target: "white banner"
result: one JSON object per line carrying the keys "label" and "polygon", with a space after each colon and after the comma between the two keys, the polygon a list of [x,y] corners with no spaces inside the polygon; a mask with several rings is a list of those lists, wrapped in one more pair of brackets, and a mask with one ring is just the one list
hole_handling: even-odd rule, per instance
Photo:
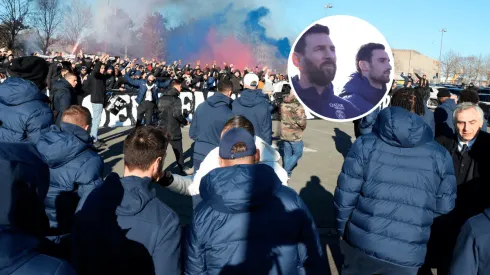
{"label": "white banner", "polygon": [[[131,126],[131,118],[135,120],[137,119],[136,95],[130,95],[122,93],[118,95],[121,99],[129,103],[126,107],[121,109],[116,115],[105,110],[105,108],[102,114],[101,117],[100,127],[106,125],[110,127]],[[181,92],[179,96],[182,102],[183,114],[186,110],[189,113],[194,113],[196,109],[199,105],[205,101],[203,92],[197,91],[195,92]],[[85,97],[82,104],[83,106],[88,108],[93,115],[92,105],[90,100],[92,96],[88,95],[90,96]],[[307,119],[314,119],[314,117],[306,110]],[[215,92],[208,92],[208,97],[212,96]],[[236,99],[236,95],[234,93],[231,98],[234,100]],[[113,94],[117,95],[118,92],[114,92]],[[128,115],[128,111],[130,111],[129,117]],[[108,124],[106,123],[109,118]]]}

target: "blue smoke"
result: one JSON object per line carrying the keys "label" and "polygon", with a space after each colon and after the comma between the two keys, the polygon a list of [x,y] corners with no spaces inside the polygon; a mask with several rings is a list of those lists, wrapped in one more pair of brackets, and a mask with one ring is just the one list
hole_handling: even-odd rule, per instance
{"label": "blue smoke", "polygon": [[251,11],[247,14],[246,19],[244,23],[245,28],[248,33],[252,34],[255,39],[254,43],[265,44],[273,46],[277,48],[276,58],[287,59],[291,50],[291,46],[290,42],[288,38],[283,38],[278,40],[267,37],[266,33],[266,29],[260,24],[260,20],[268,15],[270,11],[264,7],[259,8]]}

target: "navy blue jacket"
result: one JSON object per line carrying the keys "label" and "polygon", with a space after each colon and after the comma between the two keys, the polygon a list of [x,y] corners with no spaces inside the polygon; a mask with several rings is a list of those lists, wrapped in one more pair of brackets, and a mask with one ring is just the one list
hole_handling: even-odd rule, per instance
{"label": "navy blue jacket", "polygon": [[359,110],[358,108],[348,101],[341,98],[335,95],[334,92],[333,84],[330,83],[325,89],[321,95],[319,95],[314,87],[304,88],[300,86],[298,75],[292,78],[293,86],[301,102],[314,112],[322,116],[333,119],[349,119],[357,117],[363,114]]}
{"label": "navy blue jacket", "polygon": [[206,100],[204,104],[200,104],[196,110],[193,119],[190,129],[190,137],[195,140],[194,153],[194,159],[204,160],[204,159],[211,150],[219,146],[220,136],[226,122],[229,118],[233,116],[231,108],[231,98],[218,92]]}
{"label": "navy blue jacket", "polygon": [[272,144],[272,127],[271,106],[266,97],[261,90],[243,90],[241,93],[239,98],[233,101],[232,106],[232,110],[233,114],[237,115],[241,115],[245,117],[252,122],[256,135],[260,137],[270,145]]}
{"label": "navy blue jacket", "polygon": [[[58,228],[61,232],[71,231],[72,223],[72,219],[80,198],[85,199],[94,188],[102,183],[103,169],[104,162],[92,146],[90,136],[87,131],[77,125],[61,122],[61,128],[53,125],[49,131],[42,134],[37,144],[37,148],[43,159],[50,166],[50,186],[47,196],[45,200],[46,212],[50,221],[50,228]],[[82,200],[80,206],[84,205]]]}
{"label": "navy blue jacket", "polygon": [[455,130],[453,120],[453,113],[457,105],[453,99],[448,99],[436,108],[434,112],[435,129],[435,136],[437,137],[441,136],[452,137],[455,135]]}
{"label": "navy blue jacket", "polygon": [[427,251],[427,244],[431,231],[431,226],[435,217],[449,212],[455,207],[456,191],[456,183],[452,158],[447,150],[434,141],[431,129],[419,116],[399,107],[389,107],[379,113],[372,133],[359,137],[355,142],[344,162],[335,192],[334,203],[339,234],[353,247],[375,258],[407,267],[420,267],[424,262]]}
{"label": "navy blue jacket", "polygon": [[60,125],[62,116],[64,111],[70,107],[72,102],[72,97],[71,99],[73,89],[69,83],[63,78],[53,83],[53,89],[54,94],[54,108],[58,113],[55,118],[55,124],[59,126]]}
{"label": "navy blue jacket", "polygon": [[358,108],[361,114],[367,113],[377,105],[385,95],[387,90],[385,84],[383,89],[379,89],[372,87],[367,78],[362,76],[360,73],[354,73],[349,81],[345,85],[342,92],[339,97],[350,102]]}
{"label": "navy blue jacket", "polygon": [[[147,91],[147,80],[145,79],[132,79],[129,74],[129,71],[124,77],[127,82],[131,85],[138,88],[138,95],[136,101],[139,105],[145,99],[145,95]],[[167,88],[169,85],[171,80],[167,80],[169,81],[162,82],[156,81],[154,82],[155,86],[152,90],[152,102],[156,104],[158,100],[158,89],[161,88]]]}
{"label": "navy blue jacket", "polygon": [[[379,107],[372,112],[366,116],[362,118],[359,124],[359,130],[361,134],[362,135],[370,133],[372,130],[373,125],[375,124],[377,115],[378,115],[380,111]],[[422,115],[422,119],[430,126],[434,136],[435,131],[435,127],[434,116],[433,112],[426,107],[425,106],[425,111],[423,117]]]}
{"label": "navy blue jacket", "polygon": [[453,259],[450,270],[450,275],[455,275],[466,274],[471,275],[490,274],[490,263],[488,260],[490,257],[490,209],[486,209],[483,213],[469,219],[462,228],[454,250]]}
{"label": "navy blue jacket", "polygon": [[141,178],[132,176],[120,178],[117,174],[113,173],[106,178],[104,183],[89,195],[83,207],[77,214],[73,231],[74,249],[74,263],[79,274],[143,274],[168,275],[181,274],[180,252],[181,230],[178,215],[156,197],[156,191],[151,182],[150,178]]}
{"label": "navy blue jacket", "polygon": [[41,132],[48,129],[53,122],[53,114],[47,103],[49,100],[47,96],[40,92],[37,86],[30,81],[15,77],[11,77],[0,85],[0,141],[8,141],[12,142],[29,140],[36,143]]}
{"label": "navy blue jacket", "polygon": [[28,275],[41,274],[70,275],[75,274],[70,265],[63,261],[40,253],[40,250],[44,251],[39,238],[48,226],[47,218],[44,212],[43,200],[47,193],[49,182],[49,170],[47,165],[43,163],[34,145],[29,143],[0,142],[0,177],[2,181],[0,188],[0,274]]}
{"label": "navy blue jacket", "polygon": [[196,208],[192,223],[189,229],[187,244],[185,274],[293,274],[322,274],[326,273],[321,247],[314,222],[305,204],[293,189],[283,186],[272,168],[263,164],[241,165],[214,169],[201,180],[200,191],[203,200]]}

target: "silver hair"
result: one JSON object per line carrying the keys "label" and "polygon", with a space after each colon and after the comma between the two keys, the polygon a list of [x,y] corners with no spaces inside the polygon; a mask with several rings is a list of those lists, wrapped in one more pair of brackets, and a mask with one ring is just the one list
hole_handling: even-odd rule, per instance
{"label": "silver hair", "polygon": [[484,114],[483,110],[479,107],[479,105],[469,102],[465,102],[458,104],[454,112],[453,113],[453,121],[455,125],[457,122],[456,118],[457,114],[465,110],[467,110],[473,108],[478,112],[480,116],[480,119],[483,123],[484,119]]}

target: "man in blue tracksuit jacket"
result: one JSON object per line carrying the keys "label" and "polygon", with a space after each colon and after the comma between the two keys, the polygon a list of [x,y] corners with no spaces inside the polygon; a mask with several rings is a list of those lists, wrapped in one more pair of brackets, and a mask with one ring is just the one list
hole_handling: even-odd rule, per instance
{"label": "man in blue tracksuit jacket", "polygon": [[199,170],[200,164],[211,150],[218,147],[221,132],[225,124],[232,115],[231,102],[232,83],[227,80],[222,80],[218,85],[218,91],[212,96],[208,98],[204,103],[199,105],[195,112],[193,120],[191,124],[189,135],[195,141],[193,158],[194,164],[194,171]]}
{"label": "man in blue tracksuit jacket", "polygon": [[345,85],[341,94],[339,95],[341,98],[350,102],[358,108],[361,114],[365,114],[371,110],[379,103],[385,95],[387,90],[386,85],[382,85],[381,89],[376,88],[371,85],[367,77],[364,76],[359,73],[354,73],[349,81]]}
{"label": "man in blue tracksuit jacket", "polygon": [[164,82],[156,81],[156,77],[153,75],[149,75],[147,79],[132,79],[130,76],[130,70],[124,76],[125,81],[131,85],[138,88],[138,95],[136,99],[137,107],[137,120],[136,124],[137,126],[142,124],[143,116],[145,120],[145,125],[152,125],[153,112],[156,107],[158,99],[158,92],[159,88],[167,88],[172,80],[168,80]]}
{"label": "man in blue tracksuit jacket", "polygon": [[104,164],[102,159],[94,149],[88,130],[91,120],[91,116],[89,110],[83,106],[74,105],[65,111],[60,123],[60,127],[53,125],[49,131],[42,134],[37,144],[37,148],[43,159],[50,166],[50,187],[45,202],[46,210],[50,223],[51,231],[51,236],[58,236],[64,234],[70,233],[73,225],[73,218],[76,208],[83,206],[83,201],[95,187],[100,185],[102,182]]}
{"label": "man in blue tracksuit jacket", "polygon": [[23,57],[14,59],[8,70],[9,78],[0,85],[0,141],[8,141],[12,142],[29,140],[35,144],[41,132],[48,130],[53,122],[53,114],[48,104],[49,100],[47,96],[40,92],[46,85],[46,79],[49,69],[47,62],[40,57]]}
{"label": "man in blue tracksuit jacket", "polygon": [[458,275],[462,274],[469,275],[477,275],[490,274],[490,262],[488,261],[490,253],[490,209],[486,209],[483,213],[469,219],[462,228],[460,233],[454,250],[452,263],[450,269],[450,275]]}
{"label": "man in blue tracksuit jacket", "polygon": [[71,266],[63,260],[49,256],[53,252],[50,245],[44,245],[48,242],[42,237],[49,226],[44,209],[43,201],[49,187],[49,168],[42,160],[34,145],[30,143],[20,142],[0,142],[0,177],[2,181],[0,188],[0,274],[25,275],[45,274],[50,275],[72,275],[76,274]]}
{"label": "man in blue tracksuit jacket", "polygon": [[234,128],[224,133],[220,140],[219,151],[220,168],[214,169],[201,180],[200,191],[203,201],[196,207],[194,217],[188,233],[187,241],[185,275],[201,274],[323,274],[327,272],[322,250],[314,222],[305,204],[293,189],[283,186],[272,168],[263,164],[256,164],[261,156],[255,146],[254,137],[244,128]]}
{"label": "man in blue tracksuit jacket", "polygon": [[272,120],[271,113],[273,109],[266,96],[262,91],[257,89],[259,80],[257,75],[250,73],[244,76],[244,89],[241,93],[239,98],[233,101],[232,106],[232,111],[234,115],[241,115],[245,117],[250,121],[251,121],[254,127],[256,135],[261,138],[270,145],[272,145]]}
{"label": "man in blue tracksuit jacket", "polygon": [[77,213],[73,230],[74,264],[80,274],[138,274],[181,275],[180,249],[181,231],[178,215],[158,198],[154,186],[162,177],[165,155],[168,144],[167,135],[164,129],[152,126],[136,127],[128,136],[124,142],[124,177],[120,178],[116,173],[110,174],[102,185],[93,190],[86,200],[81,210]]}

